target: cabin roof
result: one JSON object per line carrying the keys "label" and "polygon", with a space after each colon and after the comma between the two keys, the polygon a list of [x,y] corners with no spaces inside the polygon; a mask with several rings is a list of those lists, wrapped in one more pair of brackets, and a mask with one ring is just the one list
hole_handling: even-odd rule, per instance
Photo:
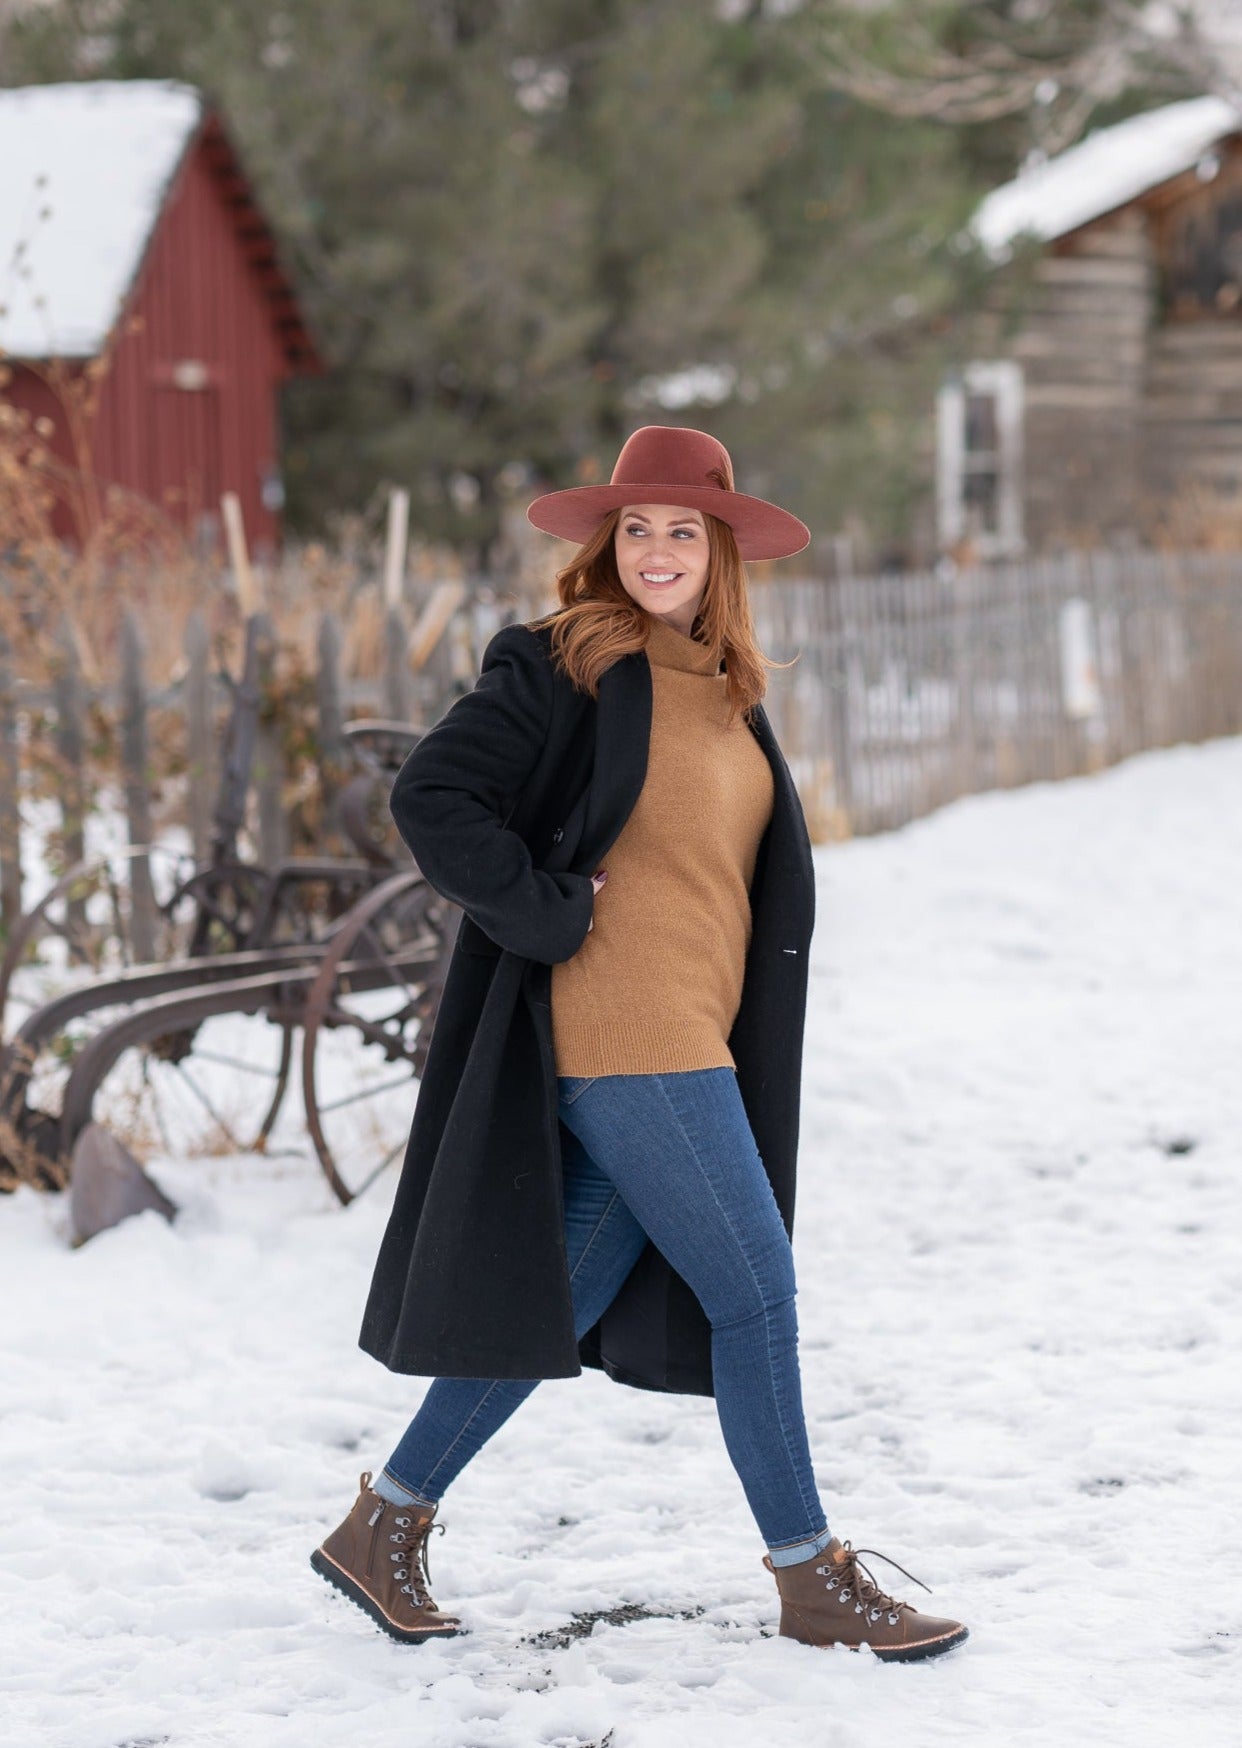
{"label": "cabin roof", "polygon": [[1194,167],[1203,154],[1224,137],[1242,128],[1242,112],[1223,98],[1209,95],[1175,102],[1093,131],[1058,155],[1026,166],[1016,178],[990,192],[976,209],[969,226],[988,254],[1003,261],[1020,232],[1031,232],[1045,240],[1056,238],[1124,205],[1162,183]]}
{"label": "cabin roof", "polygon": [[0,347],[16,358],[92,357],[102,349],[137,273],[170,184],[203,114],[203,100],[193,87],[170,81],[141,80],[67,83],[0,90],[0,163],[7,167],[0,181]]}

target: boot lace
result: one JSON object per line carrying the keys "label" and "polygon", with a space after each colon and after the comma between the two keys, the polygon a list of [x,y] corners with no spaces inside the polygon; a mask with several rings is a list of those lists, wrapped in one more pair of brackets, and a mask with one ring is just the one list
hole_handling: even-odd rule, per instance
{"label": "boot lace", "polygon": [[400,1551],[391,1554],[390,1558],[397,1567],[393,1574],[394,1579],[407,1579],[401,1586],[401,1593],[410,1595],[415,1605],[425,1608],[436,1608],[431,1595],[428,1547],[432,1530],[443,1533],[446,1525],[430,1521],[407,1534],[414,1520],[402,1511],[392,1520],[397,1527],[389,1535],[389,1541],[399,1545]]}
{"label": "boot lace", "polygon": [[898,1563],[876,1550],[854,1549],[848,1540],[842,1544],[843,1556],[838,1562],[817,1566],[815,1572],[826,1577],[826,1588],[832,1590],[841,1587],[839,1600],[844,1602],[855,1596],[857,1611],[867,1610],[869,1620],[873,1623],[886,1611],[889,1625],[896,1625],[902,1610],[912,1609],[913,1605],[883,1592],[873,1574],[860,1558],[864,1553],[883,1560],[929,1593],[931,1589]]}

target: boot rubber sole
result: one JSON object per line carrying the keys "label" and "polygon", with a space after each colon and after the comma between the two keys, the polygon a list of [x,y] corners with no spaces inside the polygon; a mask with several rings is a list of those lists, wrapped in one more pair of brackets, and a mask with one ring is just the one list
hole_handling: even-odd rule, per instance
{"label": "boot rubber sole", "polygon": [[463,1630],[459,1627],[443,1627],[420,1632],[402,1627],[388,1616],[376,1600],[330,1559],[320,1547],[309,1556],[312,1567],[322,1578],[365,1612],[388,1636],[401,1643],[414,1644],[457,1636]]}
{"label": "boot rubber sole", "polygon": [[969,1630],[963,1625],[956,1633],[937,1639],[911,1645],[879,1649],[872,1648],[875,1656],[883,1661],[906,1662],[922,1660],[945,1653],[969,1639]]}
{"label": "boot rubber sole", "polygon": [[969,1630],[964,1624],[948,1623],[954,1630],[919,1641],[878,1646],[866,1640],[856,1644],[841,1640],[817,1638],[813,1629],[792,1603],[786,1602],[782,1605],[778,1636],[787,1637],[814,1649],[846,1649],[857,1653],[865,1643],[879,1661],[910,1662],[923,1660],[943,1654],[969,1639]]}

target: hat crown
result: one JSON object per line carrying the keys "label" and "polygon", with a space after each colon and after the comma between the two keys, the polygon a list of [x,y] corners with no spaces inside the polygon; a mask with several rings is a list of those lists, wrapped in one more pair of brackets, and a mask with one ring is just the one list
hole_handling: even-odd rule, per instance
{"label": "hat crown", "polygon": [[729,452],[720,441],[706,432],[684,427],[644,426],[630,435],[620,452],[609,483],[613,486],[659,486],[665,489],[680,486],[696,489],[734,490],[734,476]]}

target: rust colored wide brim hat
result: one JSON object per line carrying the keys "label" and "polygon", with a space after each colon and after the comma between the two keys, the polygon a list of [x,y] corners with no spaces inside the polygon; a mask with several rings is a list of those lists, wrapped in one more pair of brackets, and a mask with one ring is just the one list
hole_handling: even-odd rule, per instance
{"label": "rust colored wide brim hat", "polygon": [[528,507],[527,518],[535,528],[582,545],[592,537],[606,513],[629,504],[658,503],[695,509],[712,514],[732,527],[742,560],[782,559],[803,550],[812,538],[806,525],[795,516],[768,501],[734,491],[732,462],[723,444],[706,432],[684,427],[644,426],[633,433],[623,446],[609,484],[557,490],[539,497]]}

